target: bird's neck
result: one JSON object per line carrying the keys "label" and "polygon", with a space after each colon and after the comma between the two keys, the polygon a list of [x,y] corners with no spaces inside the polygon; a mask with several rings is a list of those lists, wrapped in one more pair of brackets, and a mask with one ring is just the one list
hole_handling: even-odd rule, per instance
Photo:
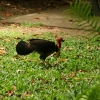
{"label": "bird's neck", "polygon": [[61,43],[62,42],[58,41],[58,46],[60,50],[61,47]]}

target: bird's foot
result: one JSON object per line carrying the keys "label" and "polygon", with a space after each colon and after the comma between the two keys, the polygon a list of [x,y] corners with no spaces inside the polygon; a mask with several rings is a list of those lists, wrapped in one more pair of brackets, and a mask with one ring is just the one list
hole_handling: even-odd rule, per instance
{"label": "bird's foot", "polygon": [[52,66],[50,63],[43,60],[41,60],[43,61],[38,64],[42,64],[49,67],[53,67]]}

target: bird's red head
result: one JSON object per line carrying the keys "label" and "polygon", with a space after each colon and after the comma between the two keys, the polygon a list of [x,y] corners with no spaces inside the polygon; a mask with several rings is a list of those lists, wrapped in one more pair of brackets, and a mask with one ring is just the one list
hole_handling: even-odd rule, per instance
{"label": "bird's red head", "polygon": [[65,41],[61,38],[57,38],[58,47],[61,48],[61,42]]}

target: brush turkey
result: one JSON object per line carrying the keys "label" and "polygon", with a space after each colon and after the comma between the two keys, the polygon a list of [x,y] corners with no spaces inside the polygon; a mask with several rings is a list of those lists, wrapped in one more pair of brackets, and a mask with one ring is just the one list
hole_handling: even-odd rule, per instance
{"label": "brush turkey", "polygon": [[45,60],[46,58],[47,57],[51,54],[55,52],[56,52],[58,57],[60,54],[61,42],[64,40],[62,38],[58,38],[57,40],[57,44],[54,42],[48,40],[38,39],[30,39],[29,42],[22,41],[18,42],[18,44],[16,46],[16,52],[20,55],[27,55],[35,51],[36,52],[40,54],[40,58],[41,60]]}

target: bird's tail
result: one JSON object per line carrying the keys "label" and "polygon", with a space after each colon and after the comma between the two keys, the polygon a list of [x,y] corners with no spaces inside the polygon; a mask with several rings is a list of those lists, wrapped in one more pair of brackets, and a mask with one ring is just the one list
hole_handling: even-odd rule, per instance
{"label": "bird's tail", "polygon": [[20,55],[27,55],[33,52],[33,49],[30,44],[24,41],[22,41],[18,42],[18,44],[16,46],[16,52]]}

